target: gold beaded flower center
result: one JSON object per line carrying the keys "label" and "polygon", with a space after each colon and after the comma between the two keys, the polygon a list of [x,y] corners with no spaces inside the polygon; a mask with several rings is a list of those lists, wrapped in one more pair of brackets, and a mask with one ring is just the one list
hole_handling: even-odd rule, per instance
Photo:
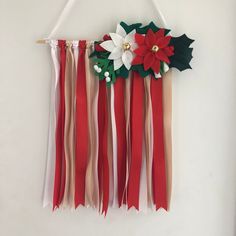
{"label": "gold beaded flower center", "polygon": [[152,52],[157,52],[159,49],[160,48],[156,45],[153,45],[152,50]]}
{"label": "gold beaded flower center", "polygon": [[130,44],[126,42],[126,43],[123,44],[123,48],[126,52],[126,50],[130,50],[131,46]]}

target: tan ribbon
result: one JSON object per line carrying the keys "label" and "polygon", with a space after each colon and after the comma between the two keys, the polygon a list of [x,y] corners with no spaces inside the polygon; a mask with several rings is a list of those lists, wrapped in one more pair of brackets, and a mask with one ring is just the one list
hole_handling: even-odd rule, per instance
{"label": "tan ribbon", "polygon": [[167,197],[168,209],[169,211],[170,205],[171,196],[172,184],[172,130],[171,124],[172,122],[172,72],[170,69],[168,72],[164,74],[163,79],[163,110],[164,140],[165,155],[166,161],[166,167],[167,187]]}
{"label": "tan ribbon", "polygon": [[65,121],[64,144],[65,151],[66,167],[66,172],[65,189],[63,201],[63,205],[73,207],[74,185],[74,129],[74,107],[75,85],[75,79],[76,75],[75,64],[74,58],[72,50],[72,45],[68,43],[66,53],[66,58],[65,81]]}
{"label": "tan ribbon", "polygon": [[130,105],[131,87],[131,78],[130,76],[126,79],[125,84],[125,98],[124,96],[125,102],[125,110],[126,128],[126,140],[127,144],[126,161],[127,159],[126,166],[126,183],[124,191],[123,199],[127,199],[127,190],[129,175],[130,166],[131,154],[130,128]]}
{"label": "tan ribbon", "polygon": [[99,199],[98,176],[97,168],[98,156],[98,126],[97,109],[99,85],[99,81],[96,77],[93,71],[91,60],[89,57],[93,49],[93,44],[88,43],[88,45],[85,56],[86,74],[86,82],[87,98],[88,116],[89,138],[89,151],[88,160],[85,183],[86,205],[89,205],[98,208],[99,203]]}
{"label": "tan ribbon", "polygon": [[151,209],[152,208],[153,202],[152,183],[152,165],[153,153],[153,149],[152,122],[152,107],[150,91],[151,78],[148,76],[144,78],[145,98],[145,114],[144,123],[145,121],[144,130],[144,134],[146,155],[146,165],[147,185],[147,195],[148,205]]}

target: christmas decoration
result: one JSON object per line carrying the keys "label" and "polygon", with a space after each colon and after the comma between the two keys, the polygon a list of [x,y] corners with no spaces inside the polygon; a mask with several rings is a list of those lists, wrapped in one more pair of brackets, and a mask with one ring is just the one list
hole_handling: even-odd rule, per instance
{"label": "christmas decoration", "polygon": [[148,209],[157,210],[161,208],[168,210],[170,205],[171,185],[171,154],[172,150],[171,141],[171,68],[176,68],[180,71],[191,68],[192,50],[190,46],[193,41],[184,34],[179,37],[174,37],[170,34],[170,30],[157,27],[153,22],[144,26],[140,23],[128,25],[124,21],[117,25],[116,32],[107,34],[99,41],[75,40],[71,41],[63,40],[49,40],[54,70],[51,89],[51,105],[49,127],[48,158],[44,192],[44,205],[51,204],[53,209],[68,207],[68,208],[91,207],[97,209],[99,213],[106,215],[109,208],[116,207],[132,208],[145,211]]}
{"label": "christmas decoration", "polygon": [[[137,71],[143,78],[150,74],[157,79],[162,77],[170,68],[175,67],[181,71],[186,69],[191,68],[189,64],[192,58],[192,48],[189,47],[193,41],[186,36],[185,34],[179,37],[171,37],[169,29],[158,28],[152,21],[149,25],[143,26],[139,23],[130,25],[123,22],[117,25],[116,33],[110,33],[104,36],[103,41],[99,41],[95,42],[95,49],[91,56],[94,57],[95,71],[99,76],[100,80],[106,79],[108,87],[115,82],[117,77],[127,78],[130,71]],[[107,70],[111,75],[110,80],[103,74]]]}

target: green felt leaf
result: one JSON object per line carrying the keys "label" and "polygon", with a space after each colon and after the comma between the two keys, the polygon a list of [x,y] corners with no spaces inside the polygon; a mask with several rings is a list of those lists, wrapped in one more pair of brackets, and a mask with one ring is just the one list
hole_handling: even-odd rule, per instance
{"label": "green felt leaf", "polygon": [[146,34],[149,29],[152,29],[154,33],[155,32],[156,32],[160,29],[152,22],[151,21],[148,25],[144,26],[143,27],[138,29],[137,32],[141,34]]}
{"label": "green felt leaf", "polygon": [[[156,26],[153,22],[150,22],[149,24],[141,28],[137,29],[137,33],[144,34],[146,34],[149,29],[150,29],[154,32],[157,32],[160,28]],[[169,29],[165,29],[165,35],[167,35],[170,31]]]}
{"label": "green felt leaf", "polygon": [[131,68],[131,70],[137,71],[141,76],[142,77],[144,78],[149,75],[153,75],[154,77],[154,71],[153,73],[152,69],[150,69],[146,71],[145,72],[144,68],[142,64],[138,65],[133,65]]}
{"label": "green felt leaf", "polygon": [[123,65],[120,69],[116,71],[116,75],[117,77],[121,77],[125,79],[128,77],[129,73],[129,72],[125,66]]}
{"label": "green felt leaf", "polygon": [[124,21],[120,22],[120,25],[123,27],[127,34],[131,32],[132,30],[136,29],[136,32],[138,28],[142,26],[141,25],[143,24],[139,23],[128,25],[124,22],[122,22]]}
{"label": "green felt leaf", "polygon": [[184,34],[178,37],[172,37],[170,44],[173,44],[179,46],[189,47],[194,41],[193,39],[188,38],[186,34]]}
{"label": "green felt leaf", "polygon": [[115,83],[116,79],[116,75],[114,70],[113,61],[110,60],[106,58],[94,58],[93,60],[95,64],[96,64],[103,70],[99,73],[95,71],[95,73],[99,78],[99,80],[104,80],[105,78],[104,74],[105,72],[109,72],[109,76],[111,79],[111,81],[106,83],[106,84],[108,87],[112,85],[111,84]]}
{"label": "green felt leaf", "polygon": [[93,51],[89,56],[89,58],[91,58],[95,56],[96,56],[97,52],[95,51]]}
{"label": "green felt leaf", "polygon": [[[146,34],[148,30],[148,29],[152,29],[154,31],[152,32],[157,32],[160,28],[161,27],[157,27],[154,22],[150,22],[148,25],[141,27],[142,25],[142,23],[138,23],[129,25],[122,21],[121,23],[120,21],[120,24],[125,30],[127,34],[131,32],[131,31],[135,29],[137,33],[144,34]],[[169,29],[165,29],[165,35],[167,35],[170,31]]]}
{"label": "green felt leaf", "polygon": [[110,75],[111,81],[110,83],[115,83],[116,81],[116,76],[113,65],[111,66],[110,66],[108,71]]}
{"label": "green felt leaf", "polygon": [[178,37],[173,37],[171,40],[170,45],[173,45],[174,47],[174,55],[170,57],[170,65],[168,66],[176,68],[181,71],[191,68],[190,64],[189,64],[192,58],[192,51],[193,49],[188,47],[195,41],[186,36],[184,33],[182,36]]}
{"label": "green felt leaf", "polygon": [[164,62],[161,61],[160,66],[160,73],[162,76],[165,72],[164,71]]}

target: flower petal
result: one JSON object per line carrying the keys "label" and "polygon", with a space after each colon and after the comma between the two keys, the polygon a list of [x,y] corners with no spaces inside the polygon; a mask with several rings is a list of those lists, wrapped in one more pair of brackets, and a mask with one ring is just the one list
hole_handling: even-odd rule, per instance
{"label": "flower petal", "polygon": [[115,46],[115,45],[112,40],[108,40],[103,42],[99,45],[107,51],[112,52],[114,50]]}
{"label": "flower petal", "polygon": [[111,40],[111,37],[107,34],[106,33],[103,37],[103,39],[104,41]]}
{"label": "flower petal", "polygon": [[164,52],[168,57],[174,55],[174,47],[172,46],[168,46],[170,47],[166,47],[162,49]]}
{"label": "flower petal", "polygon": [[169,44],[172,37],[170,36],[166,36],[166,37],[159,39],[157,42],[159,48],[164,48],[165,47],[169,45],[167,44]]}
{"label": "flower petal", "polygon": [[165,31],[164,29],[160,29],[155,33],[156,39],[162,38],[166,35],[164,35]]}
{"label": "flower petal", "polygon": [[145,42],[148,47],[152,47],[155,43],[156,41],[156,37],[154,32],[150,29],[149,29],[147,33],[145,38]]}
{"label": "flower petal", "polygon": [[149,69],[153,64],[155,62],[155,58],[154,54],[150,52],[151,53],[147,53],[144,58],[144,69],[145,71]]}
{"label": "flower petal", "polygon": [[167,63],[162,63],[164,64],[163,67],[163,71],[166,73],[169,69],[169,67]]}
{"label": "flower petal", "polygon": [[135,38],[136,30],[135,29],[133,30],[127,35],[126,36],[124,40],[126,42],[131,44],[135,42]]}
{"label": "flower petal", "polygon": [[160,73],[156,74],[158,73],[154,73],[155,78],[157,78],[157,79],[162,77]]}
{"label": "flower petal", "polygon": [[134,50],[134,53],[140,56],[144,56],[148,51],[147,47],[145,46],[142,46],[138,47],[138,48]]}
{"label": "flower petal", "polygon": [[132,64],[133,65],[143,64],[143,61],[144,57],[138,56],[137,56],[133,59]]}
{"label": "flower petal", "polygon": [[115,46],[120,47],[122,47],[124,40],[125,39],[121,36],[115,33],[110,33],[109,35],[111,36],[112,40],[115,45]]}
{"label": "flower petal", "polygon": [[116,33],[117,34],[121,36],[123,38],[125,38],[127,34],[123,27],[119,24],[117,24]]}
{"label": "flower petal", "polygon": [[135,29],[133,30],[125,36],[125,42],[129,43],[133,43],[135,40],[134,39],[135,33],[136,35],[136,30]]}
{"label": "flower petal", "polygon": [[158,50],[155,54],[156,58],[167,63],[170,63],[170,60],[169,59],[163,51],[161,48],[160,50]]}
{"label": "flower petal", "polygon": [[130,50],[133,52],[133,51],[137,49],[137,44],[136,43],[132,43],[131,46]]}
{"label": "flower petal", "polygon": [[114,68],[114,70],[118,70],[123,64],[123,62],[121,58],[117,59],[116,58],[113,62]]}
{"label": "flower petal", "polygon": [[124,52],[122,56],[122,59],[123,63],[128,70],[131,68],[131,63],[133,60],[133,54],[132,52],[127,50],[127,51]]}
{"label": "flower petal", "polygon": [[131,47],[130,50],[132,51],[136,49],[137,48],[137,44],[135,42],[135,38],[136,30],[131,31],[125,38],[124,41],[125,43],[129,43]]}
{"label": "flower petal", "polygon": [[145,40],[145,36],[141,34],[136,33],[135,36],[135,40],[138,45],[140,45],[144,44]]}
{"label": "flower petal", "polygon": [[108,59],[112,60],[116,59],[121,58],[123,52],[122,48],[118,47],[114,48],[114,49],[109,56]]}
{"label": "flower petal", "polygon": [[95,51],[100,52],[105,51],[105,49],[103,47],[102,48],[100,44],[95,44]]}
{"label": "flower petal", "polygon": [[155,61],[152,66],[152,68],[151,66],[152,70],[156,73],[154,74],[159,74],[160,70],[160,61],[159,60],[155,60]]}

